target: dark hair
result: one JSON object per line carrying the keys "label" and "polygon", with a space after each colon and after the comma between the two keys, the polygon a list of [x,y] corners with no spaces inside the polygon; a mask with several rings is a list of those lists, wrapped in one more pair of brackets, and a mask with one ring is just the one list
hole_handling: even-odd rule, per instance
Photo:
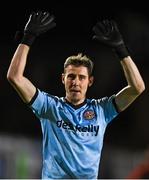
{"label": "dark hair", "polygon": [[73,65],[79,67],[77,66],[82,66],[87,67],[89,76],[93,75],[92,74],[94,64],[93,63],[91,59],[85,55],[82,55],[82,53],[78,53],[77,55],[73,55],[67,58],[64,64],[64,71],[65,73],[65,68],[69,65]]}

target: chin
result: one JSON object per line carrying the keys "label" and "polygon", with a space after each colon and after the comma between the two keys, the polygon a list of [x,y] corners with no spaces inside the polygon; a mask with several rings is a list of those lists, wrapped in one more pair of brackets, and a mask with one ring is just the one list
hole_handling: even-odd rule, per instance
{"label": "chin", "polygon": [[72,101],[75,102],[79,102],[81,100],[77,98],[72,98]]}
{"label": "chin", "polygon": [[77,98],[72,98],[72,102],[76,104],[80,102],[82,99],[83,98],[79,98],[75,97]]}

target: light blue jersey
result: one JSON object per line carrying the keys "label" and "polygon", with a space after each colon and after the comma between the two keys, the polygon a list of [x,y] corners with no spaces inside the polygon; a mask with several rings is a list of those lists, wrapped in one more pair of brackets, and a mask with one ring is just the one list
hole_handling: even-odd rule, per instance
{"label": "light blue jersey", "polygon": [[42,179],[53,179],[96,179],[98,175],[98,169],[100,161],[101,152],[103,145],[103,140],[106,127],[109,122],[118,115],[112,100],[115,96],[111,96],[110,98],[106,97],[99,99],[87,99],[85,103],[81,107],[74,109],[70,104],[65,101],[65,98],[60,98],[56,96],[53,96],[39,90],[38,89],[38,93],[32,104],[30,106],[33,111],[40,120],[42,129],[43,137],[43,160]]}

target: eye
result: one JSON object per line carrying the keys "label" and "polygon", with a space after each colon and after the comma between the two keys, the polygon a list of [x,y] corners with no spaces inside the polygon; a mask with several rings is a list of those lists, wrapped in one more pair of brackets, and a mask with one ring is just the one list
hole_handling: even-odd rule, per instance
{"label": "eye", "polygon": [[82,80],[86,79],[86,76],[82,75],[81,76],[80,74],[79,79]]}
{"label": "eye", "polygon": [[73,74],[69,74],[67,77],[67,78],[72,80],[75,79],[76,76]]}

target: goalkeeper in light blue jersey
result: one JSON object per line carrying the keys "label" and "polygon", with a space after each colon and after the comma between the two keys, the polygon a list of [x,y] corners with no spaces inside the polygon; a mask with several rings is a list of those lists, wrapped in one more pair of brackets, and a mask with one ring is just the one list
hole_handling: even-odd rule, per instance
{"label": "goalkeeper in light blue jersey", "polygon": [[28,53],[32,44],[37,36],[55,27],[54,16],[46,12],[39,11],[32,13],[24,29],[23,37],[15,52],[8,70],[7,75],[8,80],[18,93],[22,99],[32,110],[40,121],[43,135],[43,158],[42,179],[94,179],[98,178],[98,173],[101,155],[105,131],[108,124],[112,120],[121,112],[125,110],[145,89],[144,83],[138,69],[129,54],[129,52],[123,41],[122,37],[115,22],[113,21],[105,20],[96,24],[93,29],[95,34],[93,38],[99,42],[112,48],[118,56],[118,58],[123,69],[128,85],[117,93],[110,96],[97,99],[88,99],[86,95],[88,89],[93,83],[94,78],[92,74],[93,68],[93,61],[82,53],[68,57],[64,64],[64,71],[62,75],[62,82],[65,88],[65,93],[64,97],[59,97],[47,93],[34,86],[24,75],[24,70],[26,65]]}
{"label": "goalkeeper in light blue jersey", "polygon": [[[30,105],[36,115],[40,120],[42,128],[43,136],[43,165],[42,178],[57,178],[59,179],[64,178],[68,178],[95,179],[98,174],[98,167],[100,159],[103,142],[104,135],[107,124],[118,114],[113,104],[114,96],[108,98],[106,97],[98,100],[92,99],[83,99],[83,102],[75,105],[71,103],[65,98],[61,98],[54,96],[48,94],[37,89],[35,100]],[[77,88],[74,84],[70,93],[74,96],[80,96],[76,94],[81,93],[81,89],[77,89],[79,92],[75,92],[78,87]],[[81,75],[86,75],[82,71]]]}

